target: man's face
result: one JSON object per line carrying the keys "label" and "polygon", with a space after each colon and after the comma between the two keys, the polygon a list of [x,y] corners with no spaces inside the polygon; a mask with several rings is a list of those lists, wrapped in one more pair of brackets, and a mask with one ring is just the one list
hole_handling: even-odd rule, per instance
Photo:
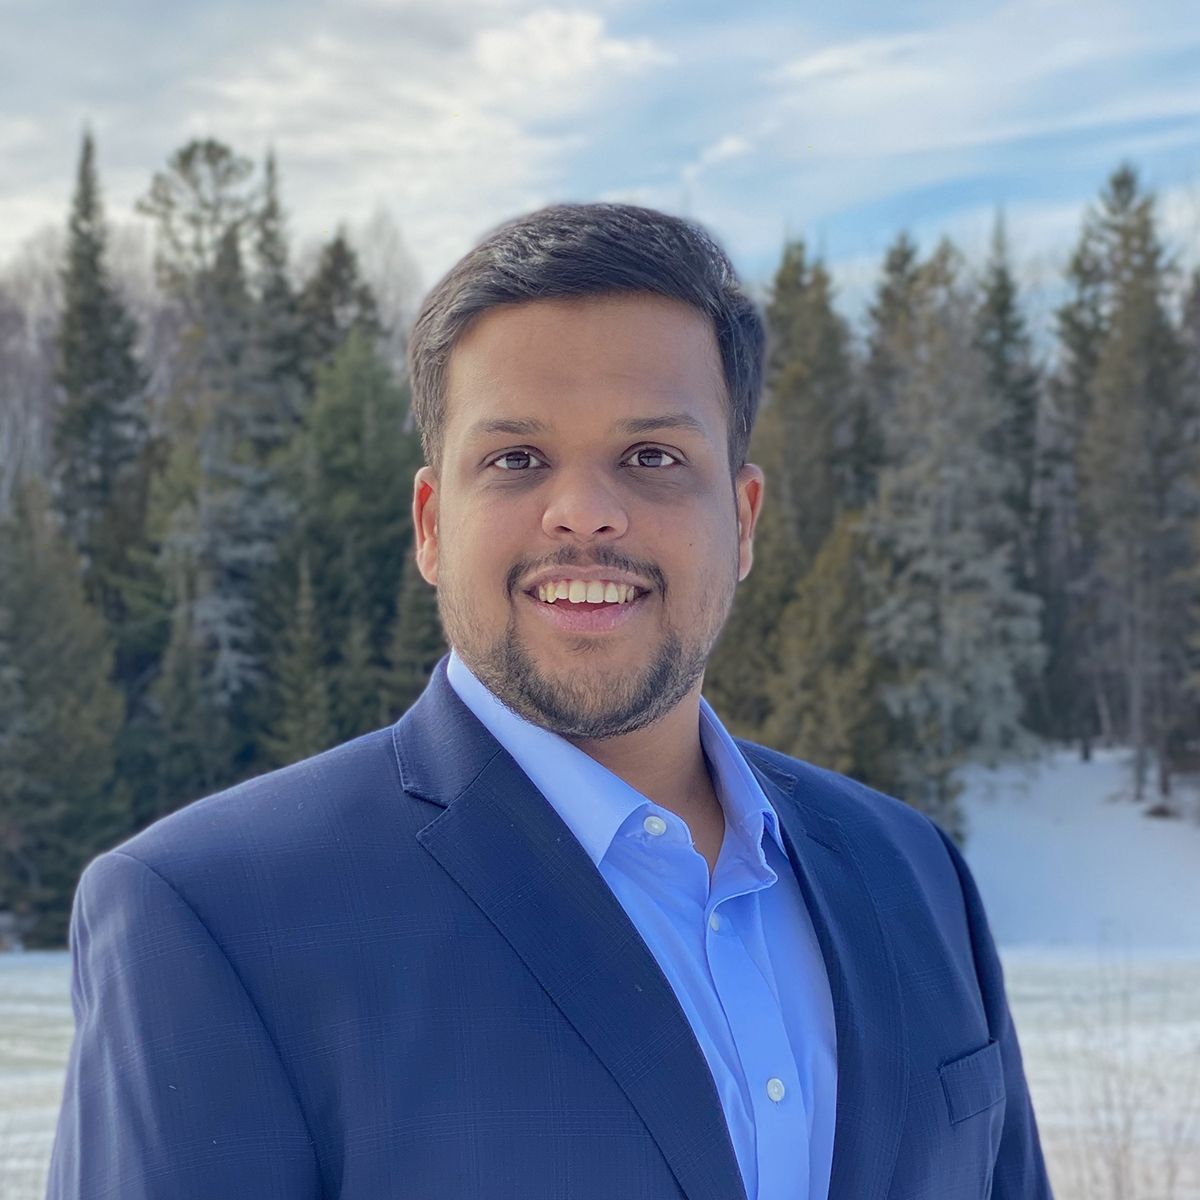
{"label": "man's face", "polygon": [[[444,456],[441,478],[427,465],[415,474],[413,511],[419,569],[436,591],[446,638],[479,680],[518,715],[566,737],[591,740],[617,736],[646,727],[672,710],[702,679],[704,667],[731,608],[736,583],[751,569],[751,537],[761,502],[763,472],[749,463],[730,481],[724,384],[711,321],[681,302],[655,296],[625,295],[522,303],[488,310],[459,339],[447,364]],[[647,591],[631,603],[599,609],[537,599],[534,577],[571,580],[575,568],[602,579],[632,579]],[[529,423],[505,430],[484,427],[501,421]]]}

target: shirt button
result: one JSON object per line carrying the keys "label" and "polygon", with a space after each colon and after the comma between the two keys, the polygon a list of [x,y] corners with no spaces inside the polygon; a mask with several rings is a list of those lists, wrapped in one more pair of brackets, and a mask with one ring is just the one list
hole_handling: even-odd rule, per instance
{"label": "shirt button", "polygon": [[768,1095],[772,1101],[779,1102],[783,1097],[785,1093],[785,1088],[783,1083],[778,1077],[772,1077],[767,1084],[767,1091]]}
{"label": "shirt button", "polygon": [[711,914],[709,922],[711,929],[715,931],[719,930],[721,925],[721,917],[715,912]]}
{"label": "shirt button", "polygon": [[665,821],[656,815],[651,815],[644,819],[643,826],[646,832],[654,836],[660,836],[665,832],[667,827]]}

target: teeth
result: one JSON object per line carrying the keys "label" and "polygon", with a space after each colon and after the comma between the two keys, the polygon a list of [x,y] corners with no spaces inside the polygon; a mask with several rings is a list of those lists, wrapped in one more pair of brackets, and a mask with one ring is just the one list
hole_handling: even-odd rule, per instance
{"label": "teeth", "polygon": [[538,585],[537,594],[539,600],[550,603],[565,599],[573,603],[613,603],[624,604],[633,600],[637,591],[633,585],[617,584],[610,581],[596,581],[562,580]]}

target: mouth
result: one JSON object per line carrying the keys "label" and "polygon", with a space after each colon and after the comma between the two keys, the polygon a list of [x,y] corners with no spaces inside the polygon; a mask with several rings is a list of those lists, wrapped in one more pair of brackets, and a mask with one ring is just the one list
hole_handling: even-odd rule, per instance
{"label": "mouth", "polygon": [[566,600],[559,600],[554,603],[539,600],[535,593],[522,592],[521,596],[534,607],[540,618],[558,630],[575,633],[607,633],[620,629],[640,614],[652,594],[644,591],[633,599],[623,604],[615,603],[572,603]]}

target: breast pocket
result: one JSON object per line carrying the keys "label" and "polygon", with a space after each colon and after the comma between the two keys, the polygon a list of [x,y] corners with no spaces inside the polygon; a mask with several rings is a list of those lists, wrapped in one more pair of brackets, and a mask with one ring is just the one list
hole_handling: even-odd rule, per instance
{"label": "breast pocket", "polygon": [[1006,1095],[1003,1074],[1003,1067],[999,1043],[993,1039],[982,1048],[940,1065],[939,1072],[952,1125],[956,1125],[1003,1101]]}

